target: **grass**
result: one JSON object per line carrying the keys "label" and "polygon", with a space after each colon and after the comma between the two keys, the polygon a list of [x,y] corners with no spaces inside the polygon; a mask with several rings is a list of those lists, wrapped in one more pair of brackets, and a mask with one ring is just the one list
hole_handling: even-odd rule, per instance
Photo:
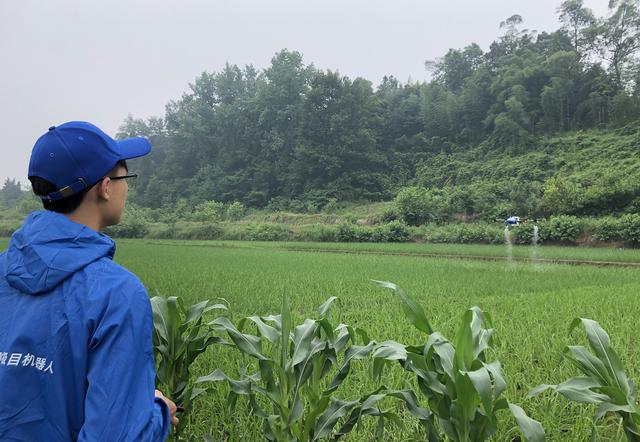
{"label": "grass", "polygon": [[[192,246],[227,248],[278,249],[306,251],[307,250],[365,252],[370,252],[384,254],[425,254],[503,257],[507,258],[509,254],[507,247],[503,245],[457,244],[411,243],[364,243],[290,242],[203,241],[185,241],[161,240],[148,243],[181,244]],[[548,259],[626,262],[640,263],[640,249],[573,247],[554,246],[546,245],[537,247],[513,245],[510,255],[517,258]]]}
{"label": "grass", "polygon": [[[560,355],[563,346],[576,341],[567,337],[567,328],[572,317],[585,316],[597,320],[608,330],[632,378],[640,378],[640,348],[635,330],[640,310],[638,269],[455,260],[398,256],[306,253],[263,247],[255,248],[256,244],[237,244],[233,247],[185,247],[186,243],[159,244],[147,241],[127,241],[120,244],[117,260],[139,275],[152,294],[156,289],[167,295],[179,295],[194,301],[206,298],[225,297],[233,308],[234,319],[253,314],[265,314],[278,311],[282,294],[287,294],[297,319],[311,315],[315,307],[332,295],[341,297],[340,320],[366,329],[378,340],[393,339],[408,343],[423,342],[403,316],[393,295],[369,282],[370,278],[392,280],[421,301],[433,326],[451,337],[462,313],[471,305],[477,305],[492,315],[497,339],[493,356],[503,363],[508,386],[506,397],[522,405],[529,414],[543,423],[551,440],[585,440],[590,433],[592,409],[573,405],[561,398],[547,396],[526,400],[525,394],[537,384],[559,382],[576,373]],[[247,410],[228,415],[223,407],[226,391],[221,387],[216,395],[200,402],[190,427],[194,434],[211,434],[220,439],[259,439],[260,429],[248,416]],[[231,373],[250,361],[215,347],[197,361],[196,374],[206,374],[218,366]],[[367,365],[360,363],[349,380],[338,390],[338,397],[349,398],[375,387],[366,371]],[[508,440],[516,435],[513,422],[506,412],[497,440]],[[611,419],[600,426],[599,432],[608,441],[623,435]],[[413,438],[414,425],[410,424],[403,430],[392,433],[391,440],[404,440]],[[405,377],[396,369],[386,383],[402,388]],[[350,440],[371,440],[372,434],[365,432],[353,434]]]}
{"label": "grass", "polygon": [[[637,333],[637,319],[640,315],[640,270],[636,268],[613,268],[496,261],[481,261],[407,256],[332,254],[285,250],[290,246],[316,248],[316,244],[120,240],[115,259],[141,278],[150,294],[179,295],[191,302],[222,297],[230,303],[234,322],[250,314],[278,313],[283,293],[287,295],[296,321],[313,314],[316,307],[333,294],[340,297],[340,305],[333,309],[336,321],[363,327],[375,340],[393,339],[410,345],[425,341],[405,319],[393,294],[376,286],[369,279],[388,280],[397,283],[422,304],[433,327],[451,338],[464,310],[475,304],[492,315],[496,339],[491,358],[502,362],[508,386],[505,397],[521,406],[544,425],[549,440],[586,441],[591,431],[592,408],[578,406],[552,394],[525,400],[526,393],[537,384],[560,382],[578,373],[561,356],[562,347],[582,341],[582,335],[566,336],[571,318],[582,316],[596,320],[608,331],[631,379],[640,380],[640,339]],[[226,386],[219,385],[213,395],[198,400],[187,430],[196,436],[212,435],[215,440],[261,440],[262,430],[243,402],[232,415],[225,410]],[[467,254],[500,255],[500,246],[462,246],[411,244],[392,245],[323,243],[323,247],[421,252],[434,250]],[[233,376],[253,362],[228,349],[213,347],[196,360],[195,375],[209,374],[216,366]],[[353,398],[376,387],[368,372],[370,364],[359,360],[350,378],[338,389],[337,398]],[[619,251],[613,250],[541,247],[541,257],[609,259]],[[612,417],[598,425],[601,440],[623,440],[624,436],[616,421]],[[496,440],[513,440],[518,435],[513,418],[505,411]],[[416,423],[407,415],[405,428],[387,434],[388,440],[412,440],[416,438]],[[394,366],[384,382],[392,387],[403,387],[410,377]],[[352,435],[348,440],[373,441],[371,423]],[[640,262],[640,250],[621,251],[625,261]],[[526,255],[530,249],[515,247],[513,253]]]}
{"label": "grass", "polygon": [[276,212],[265,210],[254,209],[241,221],[244,223],[268,222],[284,223],[292,225],[325,224],[337,224],[345,222],[349,219],[355,219],[366,220],[380,216],[385,210],[393,206],[393,202],[368,202],[364,203],[341,203],[340,206],[330,213],[325,212],[308,214],[306,213],[281,212]]}

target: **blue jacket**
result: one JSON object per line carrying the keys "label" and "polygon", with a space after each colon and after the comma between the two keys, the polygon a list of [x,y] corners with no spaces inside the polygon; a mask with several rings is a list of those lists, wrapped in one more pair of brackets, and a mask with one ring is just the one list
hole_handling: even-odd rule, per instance
{"label": "blue jacket", "polygon": [[41,211],[30,214],[21,228],[13,234],[8,249],[0,255],[0,441],[165,441],[169,430],[170,416],[165,402],[154,398],[155,367],[152,346],[153,323],[150,302],[145,289],[137,277],[112,261],[116,246],[111,238],[54,212]]}

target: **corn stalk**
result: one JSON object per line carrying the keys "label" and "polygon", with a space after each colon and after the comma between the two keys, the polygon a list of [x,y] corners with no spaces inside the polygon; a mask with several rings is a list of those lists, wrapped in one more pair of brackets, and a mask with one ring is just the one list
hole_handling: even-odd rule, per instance
{"label": "corn stalk", "polygon": [[180,424],[172,433],[173,440],[178,440],[180,431],[185,425],[192,406],[193,399],[204,392],[204,389],[194,388],[191,377],[190,368],[195,359],[207,349],[210,345],[225,342],[219,337],[214,335],[213,329],[204,322],[206,314],[213,310],[228,310],[224,304],[211,304],[208,300],[185,307],[181,298],[173,296],[166,298],[157,295],[151,299],[154,324],[153,345],[156,357],[156,386],[168,397],[173,400],[180,409],[185,410],[180,413]]}
{"label": "corn stalk", "polygon": [[[571,401],[588,404],[594,404],[598,406],[593,420],[598,420],[606,414],[615,412],[621,417],[625,435],[629,441],[640,442],[640,416],[637,409],[637,398],[635,384],[627,376],[616,352],[611,348],[609,336],[596,321],[583,318],[577,318],[572,321],[569,330],[570,334],[579,324],[583,325],[592,353],[583,346],[567,346],[564,350],[563,355],[582,372],[583,376],[573,377],[558,385],[541,384],[530,392],[528,396],[535,396],[548,389],[555,391]],[[595,425],[593,437],[595,438]]]}
{"label": "corn stalk", "polygon": [[540,423],[528,417],[522,408],[500,397],[506,388],[499,361],[487,362],[486,352],[490,347],[493,330],[485,328],[488,321],[487,315],[477,307],[473,307],[465,312],[453,342],[448,341],[440,332],[434,332],[421,306],[393,283],[376,281],[380,286],[392,289],[398,297],[405,315],[416,328],[427,334],[426,344],[418,346],[406,346],[394,341],[381,342],[373,351],[374,363],[374,376],[379,379],[386,365],[395,360],[407,371],[415,375],[421,393],[426,399],[440,431],[435,431],[435,425],[428,426],[427,438],[431,441],[449,440],[463,442],[476,442],[485,441],[497,431],[498,411],[508,409],[512,412],[526,440],[535,442],[544,440],[544,432]]}
{"label": "corn stalk", "polygon": [[[319,319],[305,319],[301,325],[293,326],[286,298],[284,298],[280,314],[265,317],[251,316],[240,320],[237,328],[226,318],[217,318],[211,324],[226,332],[239,351],[257,360],[258,371],[250,375],[242,375],[240,379],[233,379],[217,368],[210,375],[198,378],[197,383],[217,382],[222,381],[228,383],[230,389],[226,405],[232,410],[239,396],[247,396],[254,415],[263,420],[265,438],[272,441],[297,441],[306,442],[329,438],[337,439],[351,431],[363,416],[374,416],[378,418],[377,434],[383,434],[385,421],[400,422],[393,411],[382,409],[382,402],[387,397],[401,399],[412,412],[420,416],[428,417],[428,411],[420,408],[413,392],[399,391],[388,391],[383,387],[356,400],[342,400],[335,398],[334,394],[350,373],[352,361],[368,357],[375,345],[363,331],[344,324],[333,326],[327,316],[330,306],[338,298],[330,297],[318,310]],[[255,326],[256,334],[243,333],[243,329],[249,324]]]}

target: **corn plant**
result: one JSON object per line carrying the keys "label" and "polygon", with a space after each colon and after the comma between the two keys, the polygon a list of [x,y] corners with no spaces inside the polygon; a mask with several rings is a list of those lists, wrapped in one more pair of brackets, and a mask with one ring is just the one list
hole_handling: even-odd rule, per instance
{"label": "corn plant", "polygon": [[214,335],[213,329],[204,322],[206,314],[213,310],[228,310],[224,304],[211,304],[208,300],[185,307],[181,298],[173,296],[166,298],[157,295],[151,299],[154,324],[153,345],[156,356],[156,384],[163,393],[174,401],[181,411],[180,425],[176,428],[173,434],[174,439],[178,439],[180,431],[186,422],[186,418],[190,412],[193,399],[205,390],[194,388],[191,379],[190,367],[194,360],[212,344],[225,342],[219,337]]}
{"label": "corn plant", "polygon": [[434,332],[421,306],[393,283],[376,281],[380,286],[394,290],[409,321],[419,330],[427,334],[426,344],[418,346],[406,346],[394,341],[381,342],[373,351],[374,363],[374,376],[379,379],[385,366],[392,361],[400,362],[403,369],[415,375],[420,391],[427,401],[428,407],[433,414],[427,424],[427,438],[431,441],[449,440],[474,442],[486,440],[497,431],[498,412],[508,408],[514,416],[527,441],[544,441],[544,432],[540,423],[528,417],[520,407],[500,397],[506,388],[499,361],[487,362],[486,353],[490,346],[493,329],[485,328],[489,317],[476,306],[466,311],[453,342],[448,341],[440,332]]}
{"label": "corn plant", "polygon": [[[571,378],[561,384],[555,385],[544,384],[536,387],[528,395],[535,396],[548,389],[555,391],[571,401],[588,404],[594,404],[598,406],[593,420],[598,420],[606,414],[615,412],[621,416],[625,434],[630,441],[640,441],[640,416],[636,407],[637,400],[635,384],[627,376],[616,352],[611,348],[609,336],[596,321],[583,318],[577,318],[572,321],[569,330],[570,334],[579,324],[583,325],[592,353],[583,346],[567,346],[562,354],[581,371],[584,375]],[[595,425],[593,435],[595,438]]]}
{"label": "corn plant", "polygon": [[[259,371],[250,375],[242,375],[240,379],[232,379],[218,368],[207,376],[199,378],[198,383],[223,381],[228,383],[230,389],[226,405],[232,409],[240,395],[246,396],[255,416],[263,419],[266,439],[274,441],[315,441],[329,437],[337,438],[351,431],[363,416],[378,416],[377,434],[384,432],[384,422],[390,420],[397,423],[399,419],[392,411],[381,408],[383,398],[390,397],[402,400],[413,413],[426,416],[429,412],[418,407],[416,399],[412,392],[400,391],[388,391],[383,387],[356,400],[340,400],[332,396],[349,374],[353,361],[367,357],[375,346],[364,331],[342,324],[334,327],[327,317],[330,305],[338,298],[332,296],[318,309],[319,319],[305,319],[302,324],[293,327],[289,309],[285,298],[279,315],[262,317],[252,316],[242,319],[237,328],[226,318],[218,318],[211,323],[227,332],[231,340],[241,352],[257,360]],[[256,334],[248,334],[241,331],[249,323],[255,324]],[[339,422],[343,422],[338,429],[334,429]]]}

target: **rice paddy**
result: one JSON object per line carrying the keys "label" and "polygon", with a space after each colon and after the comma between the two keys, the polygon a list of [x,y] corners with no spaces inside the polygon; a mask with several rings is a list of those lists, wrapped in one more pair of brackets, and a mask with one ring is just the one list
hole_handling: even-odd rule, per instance
{"label": "rice paddy", "polygon": [[[206,299],[224,298],[230,304],[232,320],[255,314],[264,315],[279,312],[282,295],[287,295],[296,321],[313,316],[316,307],[330,296],[338,296],[341,304],[333,310],[339,321],[365,329],[374,340],[392,339],[407,344],[424,343],[425,339],[405,320],[395,296],[371,283],[371,279],[394,281],[419,300],[434,328],[451,338],[463,312],[470,306],[477,305],[491,314],[495,340],[492,357],[501,361],[508,386],[506,397],[521,406],[544,425],[549,440],[585,441],[591,433],[593,408],[572,404],[561,397],[548,395],[526,400],[526,393],[539,383],[558,383],[577,373],[561,355],[564,345],[586,342],[578,330],[568,337],[567,330],[572,318],[580,316],[597,320],[608,331],[631,379],[640,379],[640,350],[636,324],[640,313],[640,268],[580,266],[509,261],[466,260],[377,254],[322,253],[302,251],[304,246],[315,250],[315,245],[272,243],[161,242],[131,240],[120,241],[116,260],[140,276],[152,296],[157,293],[182,296],[188,303]],[[219,384],[214,393],[197,401],[187,429],[195,436],[211,435],[216,440],[261,440],[260,422],[251,418],[248,406],[240,401],[235,413],[225,411],[226,386]],[[214,346],[196,361],[195,375],[206,375],[218,367],[234,377],[247,366],[249,372],[255,369],[254,362],[229,349]],[[352,375],[335,395],[342,399],[355,398],[377,387],[369,373],[371,364],[359,360]],[[610,260],[616,250],[553,248],[553,257],[588,258]],[[623,440],[624,436],[616,419],[610,418],[598,424],[598,435],[605,440]],[[407,414],[405,427],[387,433],[388,440],[415,440],[417,424]],[[395,366],[382,381],[389,386],[400,388],[412,385],[412,379]],[[518,435],[514,420],[505,412],[496,440],[514,440]],[[456,246],[465,253],[498,254],[499,246]],[[349,435],[349,440],[372,440],[372,429],[367,426]],[[624,261],[640,261],[640,251],[624,250]],[[407,245],[382,245],[380,251],[407,251]],[[366,246],[338,244],[334,247],[357,249]],[[530,251],[514,247],[514,254],[526,255]]]}
{"label": "rice paddy", "polygon": [[[332,309],[335,321],[363,328],[376,341],[391,339],[407,344],[422,344],[427,340],[405,318],[394,295],[372,283],[372,279],[393,281],[420,302],[434,328],[451,339],[466,308],[476,305],[491,315],[495,338],[491,358],[501,361],[508,386],[505,396],[525,409],[529,415],[543,424],[549,440],[585,441],[591,435],[593,408],[570,403],[562,397],[548,394],[527,400],[526,393],[540,383],[558,383],[579,373],[561,356],[565,345],[586,343],[579,329],[567,336],[568,325],[574,317],[587,317],[598,321],[609,334],[631,379],[640,380],[640,339],[636,329],[640,312],[640,269],[636,267],[610,267],[501,260],[495,261],[384,254],[385,252],[462,254],[467,255],[504,256],[504,247],[484,246],[323,244],[322,248],[380,252],[373,254],[341,253],[318,253],[319,244],[119,240],[115,259],[140,277],[151,295],[180,296],[188,303],[209,299],[223,298],[229,304],[231,320],[236,321],[246,316],[278,314],[283,294],[288,297],[295,323],[314,315],[315,309],[330,296],[339,296],[339,304]],[[188,434],[196,438],[208,435],[217,440],[263,440],[261,423],[251,415],[248,405],[240,399],[234,413],[225,409],[227,384],[216,384],[213,392],[197,399],[187,427]],[[213,346],[195,361],[194,375],[203,376],[218,368],[235,377],[243,370],[255,372],[254,361],[229,348]],[[640,250],[585,249],[542,247],[536,250],[540,257],[640,262]],[[356,363],[350,376],[335,394],[339,399],[353,399],[378,387],[370,374],[371,364],[365,360]],[[414,440],[420,437],[417,422],[406,413],[404,427],[386,432],[386,440]],[[602,440],[625,440],[617,419],[612,416],[598,423],[598,434]],[[412,379],[397,366],[384,374],[383,383],[393,388],[415,387]],[[520,440],[515,420],[504,412],[495,441]],[[374,420],[348,436],[348,440],[367,441],[373,438]],[[531,256],[531,247],[514,247],[513,256]]]}

